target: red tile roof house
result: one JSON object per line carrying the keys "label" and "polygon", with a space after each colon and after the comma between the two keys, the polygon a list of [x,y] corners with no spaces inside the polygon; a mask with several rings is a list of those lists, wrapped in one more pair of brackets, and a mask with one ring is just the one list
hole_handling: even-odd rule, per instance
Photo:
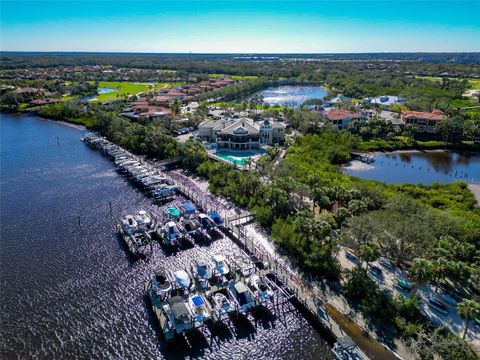
{"label": "red tile roof house", "polygon": [[446,115],[440,110],[434,110],[431,112],[405,111],[402,111],[401,115],[401,119],[404,126],[409,124],[415,126],[417,132],[435,133],[435,127],[437,123],[446,119]]}
{"label": "red tile roof house", "polygon": [[148,105],[147,101],[136,101],[131,103],[132,110],[137,113],[148,112],[149,108],[149,103]]}
{"label": "red tile roof house", "polygon": [[358,112],[354,112],[346,110],[340,109],[334,109],[323,113],[332,124],[340,128],[346,128],[351,121],[358,120],[366,120],[367,118],[365,115]]}

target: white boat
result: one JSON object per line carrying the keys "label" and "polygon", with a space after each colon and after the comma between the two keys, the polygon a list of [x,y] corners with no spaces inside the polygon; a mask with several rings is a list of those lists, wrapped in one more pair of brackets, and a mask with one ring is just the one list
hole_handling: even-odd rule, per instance
{"label": "white boat", "polygon": [[138,224],[134,216],[130,215],[128,215],[121,219],[121,226],[123,230],[126,234],[130,234],[134,233],[137,229],[138,228]]}
{"label": "white boat", "polygon": [[240,311],[244,313],[248,311],[251,308],[255,307],[256,305],[251,291],[244,283],[235,281],[236,280],[231,280],[228,286],[228,290],[230,294],[237,304]]}
{"label": "white boat", "polygon": [[221,255],[214,255],[212,258],[214,265],[214,270],[215,274],[221,276],[225,276],[229,274],[230,273],[230,269],[227,263],[225,258]]}
{"label": "white boat", "polygon": [[211,219],[211,218],[206,215],[206,214],[201,213],[198,215],[198,219],[201,226],[204,230],[208,231],[212,230],[215,226],[215,225]]}
{"label": "white boat", "polygon": [[193,316],[194,321],[196,326],[202,325],[203,323],[211,318],[211,310],[209,305],[207,301],[203,295],[195,294],[188,297],[188,304]]}
{"label": "white boat", "polygon": [[180,230],[174,221],[168,221],[160,230],[160,231],[159,235],[165,245],[170,246],[174,245],[180,238],[182,234]]}
{"label": "white boat", "polygon": [[145,211],[143,210],[141,210],[137,213],[139,214],[135,216],[135,218],[137,222],[140,226],[145,226],[149,227],[152,223],[152,219],[150,215]]}
{"label": "white boat", "polygon": [[212,305],[219,315],[224,315],[233,312],[235,309],[234,303],[230,300],[228,296],[223,293],[219,291],[214,294],[211,299],[212,299]]}
{"label": "white boat", "polygon": [[358,348],[351,338],[347,336],[343,336],[338,338],[332,350],[333,353],[338,360],[367,360],[367,358]]}
{"label": "white boat", "polygon": [[213,269],[211,264],[209,261],[200,259],[202,260],[197,260],[194,262],[194,266],[193,270],[196,278],[200,281],[206,281],[210,280],[213,276]]}
{"label": "white boat", "polygon": [[180,220],[180,222],[183,228],[185,229],[188,234],[194,234],[198,232],[200,228],[200,224],[199,223],[195,218],[191,217],[182,217]]}
{"label": "white boat", "polygon": [[255,271],[255,266],[247,257],[239,255],[235,255],[231,258],[231,262],[238,274],[245,277],[249,275]]}
{"label": "white boat", "polygon": [[252,287],[257,295],[260,301],[270,301],[272,300],[274,295],[273,291],[265,278],[257,275],[253,275],[248,279],[249,283]]}
{"label": "white boat", "polygon": [[184,270],[179,270],[174,273],[175,282],[180,288],[184,289],[189,290],[192,284],[191,278],[189,274]]}
{"label": "white boat", "polygon": [[175,296],[170,298],[167,302],[163,307],[164,311],[173,327],[177,333],[181,333],[194,327],[193,319],[187,303],[181,296]]}
{"label": "white boat", "polygon": [[171,273],[167,270],[164,268],[160,267],[155,270],[153,279],[151,281],[152,286],[157,295],[163,295],[169,292],[172,288],[172,280]]}

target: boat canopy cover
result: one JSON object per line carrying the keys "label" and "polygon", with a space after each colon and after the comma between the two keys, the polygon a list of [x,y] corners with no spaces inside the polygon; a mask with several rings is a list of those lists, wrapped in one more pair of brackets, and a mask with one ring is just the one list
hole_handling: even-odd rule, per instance
{"label": "boat canopy cover", "polygon": [[215,212],[209,212],[208,215],[214,222],[216,225],[220,225],[223,224],[223,220],[219,213]]}
{"label": "boat canopy cover", "polygon": [[200,306],[202,306],[204,303],[203,299],[199,296],[194,296],[192,299],[193,304],[197,307]]}
{"label": "boat canopy cover", "polygon": [[181,214],[180,210],[173,206],[167,208],[167,212],[171,215],[175,217],[180,216]]}
{"label": "boat canopy cover", "polygon": [[235,287],[235,290],[239,293],[243,293],[247,291],[247,290],[244,284],[240,282],[239,282],[237,283],[236,283],[234,287]]}
{"label": "boat canopy cover", "polygon": [[187,307],[183,300],[180,296],[175,296],[168,300],[168,302],[172,311],[172,313],[175,318],[175,319],[184,321],[184,322],[188,321],[189,316],[189,312]]}
{"label": "boat canopy cover", "polygon": [[194,213],[196,210],[195,206],[189,202],[185,202],[182,206],[182,207],[185,211],[187,213]]}

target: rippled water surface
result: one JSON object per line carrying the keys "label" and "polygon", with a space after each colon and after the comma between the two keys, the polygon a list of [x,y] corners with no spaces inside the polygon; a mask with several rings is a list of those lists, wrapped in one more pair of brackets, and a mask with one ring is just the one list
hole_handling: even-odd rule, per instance
{"label": "rippled water surface", "polygon": [[[158,211],[158,207],[117,173],[112,163],[79,141],[81,133],[78,129],[25,115],[1,115],[1,290],[0,294],[1,318],[0,342],[2,359],[29,358],[57,359],[126,358],[132,359],[149,358],[266,359],[325,359],[329,348],[309,323],[288,305],[284,316],[263,318],[257,323],[246,321],[231,324],[211,340],[209,331],[192,333],[186,340],[177,340],[172,347],[166,348],[143,293],[143,284],[156,265],[163,264],[175,269],[188,265],[192,259],[215,252],[230,253],[235,248],[228,239],[221,239],[208,246],[196,246],[168,256],[157,246],[150,261],[132,262],[114,231],[114,218],[141,209]],[[109,201],[115,214],[110,216]]]}
{"label": "rippled water surface", "polygon": [[323,99],[327,95],[327,91],[324,88],[316,86],[279,86],[266,89],[258,93],[263,97],[265,102],[271,105],[279,105],[293,107],[299,107],[301,104],[310,99]]}
{"label": "rippled water surface", "polygon": [[431,151],[427,152],[413,151],[401,151],[403,152],[381,153],[374,154],[374,162],[370,164],[366,164],[359,161],[353,161],[343,169],[347,174],[367,179],[383,181],[389,183],[414,183],[431,184],[435,182],[452,183],[450,182],[461,181],[474,184],[480,184],[480,156],[448,151]]}

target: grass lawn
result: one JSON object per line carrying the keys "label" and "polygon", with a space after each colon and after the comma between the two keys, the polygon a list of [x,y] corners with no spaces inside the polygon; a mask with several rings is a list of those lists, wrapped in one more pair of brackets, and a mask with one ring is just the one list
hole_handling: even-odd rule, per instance
{"label": "grass lawn", "polygon": [[220,74],[209,74],[209,77],[214,78],[228,77],[235,80],[242,80],[257,79],[258,77],[259,76],[249,75],[244,76],[238,75]]}
{"label": "grass lawn", "polygon": [[154,91],[159,89],[166,88],[172,86],[182,84],[180,83],[148,83],[126,82],[99,82],[99,87],[102,88],[116,89],[116,91],[111,92],[107,93],[99,94],[96,101],[103,102],[107,101],[114,100],[124,95],[135,95],[142,92],[150,91]]}
{"label": "grass lawn", "polygon": [[[469,85],[469,89],[472,90],[480,90],[480,79],[468,79]],[[423,76],[415,76],[415,78],[424,79],[434,81],[441,82],[442,78],[441,77]],[[452,79],[457,79],[455,78],[449,78]]]}

